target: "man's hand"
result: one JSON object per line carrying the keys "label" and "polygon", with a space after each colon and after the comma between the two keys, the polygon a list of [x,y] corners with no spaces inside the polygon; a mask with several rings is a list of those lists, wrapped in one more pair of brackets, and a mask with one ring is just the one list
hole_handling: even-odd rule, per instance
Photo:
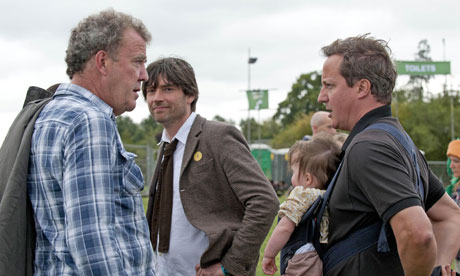
{"label": "man's hand", "polygon": [[224,276],[223,272],[221,268],[221,264],[220,263],[216,263],[216,264],[210,266],[206,268],[201,268],[199,264],[198,263],[195,267],[196,271],[196,276]]}
{"label": "man's hand", "polygon": [[262,263],[262,268],[263,272],[267,275],[275,275],[273,274],[277,271],[277,267],[275,262],[275,258],[265,257],[264,256]]}
{"label": "man's hand", "polygon": [[450,264],[449,265],[441,266],[441,270],[442,276],[456,276],[456,272],[452,270]]}

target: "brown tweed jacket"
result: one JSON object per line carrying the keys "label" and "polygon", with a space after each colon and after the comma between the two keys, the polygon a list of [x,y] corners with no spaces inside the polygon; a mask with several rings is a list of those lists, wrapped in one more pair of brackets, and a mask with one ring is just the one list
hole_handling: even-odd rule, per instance
{"label": "brown tweed jacket", "polygon": [[[272,224],[278,209],[279,202],[274,190],[252,155],[244,138],[239,130],[228,124],[207,120],[198,115],[192,126],[186,142],[181,171],[180,184],[181,200],[187,217],[191,224],[205,232],[209,240],[209,247],[203,254],[201,258],[201,267],[207,267],[219,261],[232,275],[255,275],[260,247],[266,236]],[[147,216],[150,225],[153,206],[153,197],[155,190],[155,185],[151,185]]]}

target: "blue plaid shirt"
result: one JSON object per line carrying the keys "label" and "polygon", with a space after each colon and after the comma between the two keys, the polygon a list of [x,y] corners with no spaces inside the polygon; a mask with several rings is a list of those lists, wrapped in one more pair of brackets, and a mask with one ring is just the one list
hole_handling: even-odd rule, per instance
{"label": "blue plaid shirt", "polygon": [[143,179],[141,171],[134,161],[135,155],[126,151],[123,146],[116,127],[115,117],[111,107],[86,89],[72,84],[62,84],[56,92],[52,101],[47,104],[37,119],[31,145],[28,180],[28,191],[35,214],[35,222],[37,234],[35,261],[35,275],[154,275],[152,258],[153,253],[149,237],[149,229],[145,216],[140,192],[143,188]]}

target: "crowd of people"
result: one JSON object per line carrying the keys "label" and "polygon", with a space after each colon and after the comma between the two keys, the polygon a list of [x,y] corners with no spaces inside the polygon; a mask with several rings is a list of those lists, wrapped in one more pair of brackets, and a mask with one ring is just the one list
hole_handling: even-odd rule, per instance
{"label": "crowd of people", "polygon": [[[391,102],[397,74],[386,42],[366,35],[336,40],[321,50],[325,57],[322,73],[322,86],[318,99],[328,111],[315,113],[311,120],[313,135],[295,143],[289,151],[293,190],[281,205],[270,183],[253,157],[241,132],[229,124],[207,120],[195,112],[199,91],[193,67],[181,58],[161,58],[145,67],[147,46],[152,35],[141,21],[129,15],[109,9],[83,19],[71,32],[65,59],[70,82],[52,86],[49,90],[31,89],[25,106],[13,124],[0,151],[0,275],[255,275],[261,247],[277,214],[280,219],[265,249],[262,264],[264,273],[272,275],[279,269],[274,258],[300,230],[302,236],[301,219],[319,197],[326,208],[320,219],[318,241],[299,241],[282,275],[456,275],[453,267],[460,245],[459,179],[460,175],[460,140],[451,141],[447,151],[454,180],[447,193],[397,119],[391,116]],[[134,109],[140,90],[154,120],[163,126],[154,178],[144,180],[133,154],[125,150],[116,126],[115,117]],[[146,215],[140,193],[147,181],[151,181]]]}

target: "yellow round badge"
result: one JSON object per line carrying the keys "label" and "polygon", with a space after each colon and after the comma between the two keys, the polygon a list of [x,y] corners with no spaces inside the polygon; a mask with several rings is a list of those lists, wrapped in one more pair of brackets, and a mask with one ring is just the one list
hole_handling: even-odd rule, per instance
{"label": "yellow round badge", "polygon": [[199,151],[197,151],[194,155],[194,160],[196,161],[200,161],[202,158],[202,153]]}

